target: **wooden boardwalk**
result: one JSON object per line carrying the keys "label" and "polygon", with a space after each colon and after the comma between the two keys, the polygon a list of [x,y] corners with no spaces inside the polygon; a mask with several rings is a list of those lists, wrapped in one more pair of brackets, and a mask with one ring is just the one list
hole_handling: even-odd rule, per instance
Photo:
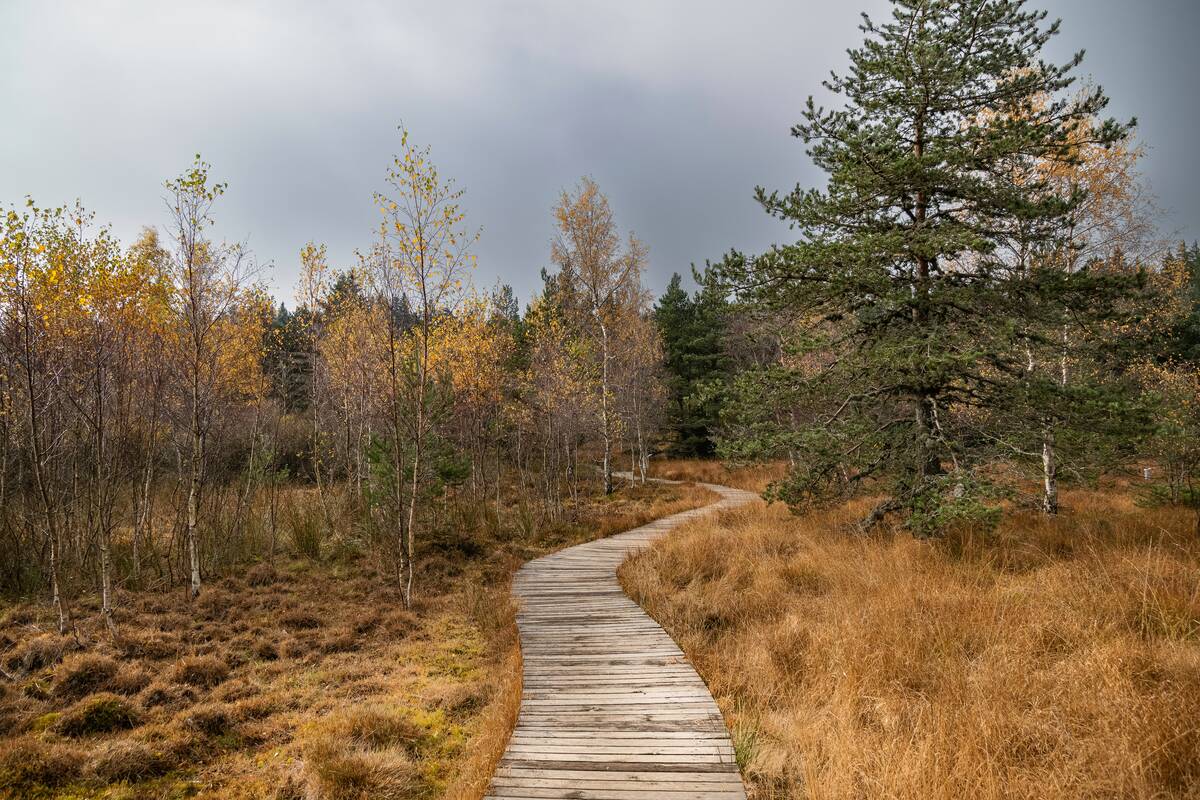
{"label": "wooden boardwalk", "polygon": [[679,513],[615,536],[579,545],[529,562],[514,576],[513,591],[521,606],[518,615],[523,661],[523,696],[516,727],[486,795],[497,800],[572,798],[579,800],[745,800],[745,794],[729,737],[712,695],[671,637],[620,589],[615,572],[626,557],[687,520],[723,508],[739,505],[755,497],[752,493],[702,483],[723,498],[705,508]]}

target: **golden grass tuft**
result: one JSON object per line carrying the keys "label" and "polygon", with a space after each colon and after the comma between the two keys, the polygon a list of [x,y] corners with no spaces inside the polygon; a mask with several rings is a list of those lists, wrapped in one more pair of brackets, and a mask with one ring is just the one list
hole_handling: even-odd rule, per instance
{"label": "golden grass tuft", "polygon": [[93,754],[89,762],[87,773],[102,782],[136,782],[159,776],[171,770],[175,766],[174,759],[164,750],[135,739],[123,739],[101,744]]}
{"label": "golden grass tuft", "polygon": [[303,749],[305,770],[309,777],[309,784],[318,796],[332,800],[389,800],[416,796],[421,793],[424,781],[415,759],[420,753],[423,740],[430,732],[402,709],[382,706],[368,706],[341,710],[316,724],[309,734]]}
{"label": "golden grass tuft", "polygon": [[46,742],[33,736],[18,739],[0,740],[0,797],[5,792],[12,792],[15,798],[30,785],[53,787],[72,781],[78,776],[81,768],[81,756],[77,749],[67,744]]}
{"label": "golden grass tuft", "polygon": [[491,699],[482,710],[471,750],[460,766],[457,775],[444,794],[445,800],[477,800],[483,796],[517,721],[522,693],[522,660],[515,633],[515,607],[506,585],[489,596],[479,592],[467,598],[472,616],[481,620],[485,630],[491,630],[496,644],[504,655],[494,668],[497,681]]}
{"label": "golden grass tuft", "polygon": [[230,670],[229,665],[221,659],[214,656],[202,655],[186,657],[175,664],[172,673],[173,679],[178,683],[199,687],[210,688],[217,685],[228,677]]}
{"label": "golden grass tuft", "polygon": [[717,698],[734,737],[737,754],[755,798],[1092,798],[1195,798],[1200,790],[1200,552],[1189,513],[1137,508],[1128,496],[1074,490],[1064,497],[1067,512],[1055,519],[1014,512],[994,534],[963,533],[929,544],[902,534],[863,539],[846,532],[847,523],[863,515],[870,502],[798,517],[761,503],[689,524],[621,568],[624,586],[683,645]]}
{"label": "golden grass tuft", "polygon": [[5,662],[9,670],[27,674],[58,663],[74,646],[74,642],[68,637],[51,634],[39,634],[22,642],[5,656]]}

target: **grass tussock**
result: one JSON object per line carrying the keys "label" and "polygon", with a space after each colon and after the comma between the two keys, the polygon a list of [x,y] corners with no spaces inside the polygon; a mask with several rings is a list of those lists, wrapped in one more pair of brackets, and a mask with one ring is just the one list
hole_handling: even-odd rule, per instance
{"label": "grass tussock", "polygon": [[846,524],[862,515],[869,503],[799,517],[761,503],[687,526],[622,567],[623,585],[679,640],[713,690],[733,734],[738,757],[756,798],[1095,798],[1192,798],[1200,796],[1200,551],[1188,513],[1137,508],[1127,495],[1079,491],[1065,495],[1066,513],[1055,519],[1015,512],[992,534],[961,533],[938,542],[919,542],[904,534],[865,539],[846,533]]}
{"label": "grass tussock", "polygon": [[0,793],[7,792],[16,797],[30,786],[53,788],[74,780],[81,772],[81,755],[78,749],[72,745],[64,743],[50,743],[32,735],[14,739],[0,740]]}
{"label": "grass tussock", "polygon": [[140,716],[138,709],[127,699],[108,692],[100,692],[81,700],[58,716],[53,727],[54,731],[63,736],[73,738],[133,728],[139,724]]}
{"label": "grass tussock", "polygon": [[172,670],[172,677],[175,682],[205,688],[213,688],[228,677],[230,669],[226,661],[211,655],[197,655],[185,657],[175,664]]}
{"label": "grass tussock", "polygon": [[70,699],[76,699],[108,687],[116,677],[119,671],[118,663],[109,657],[92,653],[78,653],[61,662],[55,673],[54,691],[57,695]]}

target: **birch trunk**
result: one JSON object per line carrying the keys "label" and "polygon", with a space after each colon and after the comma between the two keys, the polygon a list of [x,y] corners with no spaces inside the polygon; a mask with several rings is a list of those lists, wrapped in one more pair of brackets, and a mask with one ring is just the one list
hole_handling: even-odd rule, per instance
{"label": "birch trunk", "polygon": [[604,492],[607,496],[613,492],[612,447],[612,435],[609,404],[609,346],[607,325],[602,319],[599,307],[594,307],[594,313],[597,318],[601,332],[602,354],[602,379],[601,412],[603,447],[603,478]]}
{"label": "birch trunk", "polygon": [[1059,511],[1058,495],[1056,454],[1055,449],[1055,438],[1053,428],[1047,427],[1043,432],[1042,453],[1044,494],[1042,507],[1045,514],[1052,515]]}
{"label": "birch trunk", "polygon": [[[204,439],[201,422],[198,373],[194,373],[191,419],[190,423],[191,449],[189,469],[189,484],[187,502],[186,540],[190,573],[190,582],[189,595],[193,599],[199,596],[201,589],[201,577],[198,544],[198,524],[202,474]],[[198,370],[198,353],[196,370]]]}

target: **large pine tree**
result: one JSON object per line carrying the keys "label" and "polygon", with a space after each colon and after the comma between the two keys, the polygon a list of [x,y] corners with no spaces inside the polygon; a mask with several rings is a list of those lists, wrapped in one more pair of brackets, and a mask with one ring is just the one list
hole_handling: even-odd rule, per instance
{"label": "large pine tree", "polygon": [[[1077,159],[1081,143],[1107,145],[1126,137],[1129,126],[1110,121],[1093,124],[1108,101],[1100,90],[1066,95],[1083,53],[1060,65],[1045,62],[1041,51],[1060,26],[1018,0],[894,0],[891,21],[878,25],[864,15],[864,44],[850,53],[850,71],[824,83],[842,102],[836,110],[819,109],[811,98],[793,134],[807,142],[811,159],[829,175],[825,190],[798,188],[786,194],[757,192],[764,208],[800,233],[799,241],[751,258],[732,253],[723,268],[748,300],[794,321],[796,350],[769,377],[745,375],[729,406],[743,435],[726,443],[726,452],[742,455],[788,453],[796,467],[774,492],[791,503],[840,495],[866,481],[889,496],[872,517],[903,510],[917,529],[927,530],[959,514],[987,511],[984,467],[1008,454],[983,422],[1055,402],[1053,381],[1031,384],[1025,352],[1050,345],[1069,308],[1073,320],[1112,314],[1128,281],[1084,268],[1072,272],[1049,268],[1082,194],[1048,182],[1034,165]],[[772,385],[775,402],[821,412],[783,432],[771,421],[786,417],[761,390]]]}

